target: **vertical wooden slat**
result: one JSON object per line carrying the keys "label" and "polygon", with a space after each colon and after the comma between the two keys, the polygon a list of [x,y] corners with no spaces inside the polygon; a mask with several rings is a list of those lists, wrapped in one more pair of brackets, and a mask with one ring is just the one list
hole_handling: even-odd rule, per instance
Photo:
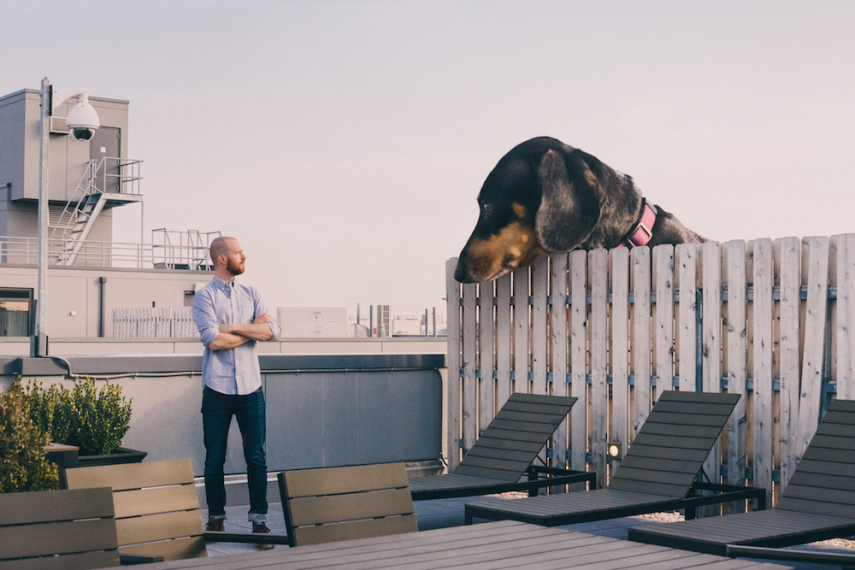
{"label": "vertical wooden slat", "polygon": [[549,278],[548,255],[541,255],[535,259],[532,269],[532,295],[533,299],[532,312],[532,366],[533,378],[531,390],[533,394],[543,395],[547,394],[547,364],[548,360],[547,347],[547,317],[548,307],[547,302]]}
{"label": "vertical wooden slat", "polygon": [[675,249],[679,278],[679,323],[678,338],[679,386],[681,391],[696,391],[696,371],[697,327],[696,323],[697,309],[696,295],[697,289],[697,249],[695,244],[680,244]]}
{"label": "vertical wooden slat", "polygon": [[[531,356],[532,378],[530,389],[532,394],[547,395],[547,365],[548,361],[547,332],[548,323],[547,318],[548,305],[547,304],[549,279],[548,255],[541,255],[535,259],[532,268],[532,288],[531,295],[533,300],[532,309]],[[539,455],[541,462],[546,465],[547,460],[546,451],[542,450]]]}
{"label": "vertical wooden slat", "polygon": [[528,299],[529,295],[529,271],[527,267],[515,269],[513,276],[514,294],[513,292],[514,304],[514,393],[528,393],[528,377],[530,358],[529,344],[530,332],[530,323]]}
{"label": "vertical wooden slat", "polygon": [[781,490],[784,490],[796,466],[796,457],[793,446],[798,418],[798,412],[800,372],[799,360],[800,334],[799,322],[800,304],[800,271],[801,246],[798,237],[781,238],[775,241],[775,263],[780,289],[779,316],[780,328],[779,362],[780,376],[779,418],[780,428],[780,478]]}
{"label": "vertical wooden slat", "polygon": [[508,399],[512,390],[510,377],[512,349],[511,340],[511,308],[510,304],[511,292],[511,274],[506,274],[496,280],[496,295],[497,299],[496,318],[496,367],[497,371],[496,392],[496,409],[500,409]]}
{"label": "vertical wooden slat", "polygon": [[462,332],[463,344],[463,401],[462,420],[464,449],[467,450],[471,448],[477,438],[477,429],[476,356],[477,325],[476,318],[477,284],[463,284],[463,328]]}
{"label": "vertical wooden slat", "polygon": [[629,415],[630,411],[629,398],[629,365],[628,361],[629,345],[629,306],[628,302],[629,288],[629,250],[625,248],[614,248],[609,254],[609,271],[611,275],[612,306],[611,311],[612,328],[611,332],[612,386],[612,431],[608,441],[621,441],[625,450],[628,446],[630,435]]}
{"label": "vertical wooden slat", "polygon": [[753,398],[754,460],[754,487],[761,487],[767,490],[767,500],[771,505],[772,497],[772,432],[773,428],[772,387],[772,352],[773,348],[772,327],[772,306],[773,260],[771,239],[759,239],[754,241],[753,274],[754,337]]}
{"label": "vertical wooden slat", "polygon": [[[672,383],[674,372],[673,364],[675,355],[674,344],[674,297],[675,261],[674,247],[670,245],[661,245],[655,247],[653,251],[653,263],[655,272],[656,300],[655,335],[655,374],[658,378],[656,389],[657,394],[673,388]],[[643,417],[636,417],[639,426],[646,419],[646,411]],[[638,409],[637,414],[641,413]]]}
{"label": "vertical wooden slat", "polygon": [[587,471],[587,453],[588,437],[587,422],[589,401],[588,403],[586,378],[587,372],[587,336],[588,332],[587,311],[587,252],[578,250],[570,253],[571,270],[570,274],[571,300],[571,367],[572,381],[571,386],[572,396],[578,398],[571,411],[571,452],[572,470]]}
{"label": "vertical wooden slat", "polygon": [[803,239],[802,272],[807,271],[807,294],[804,348],[797,434],[794,443],[797,463],[801,457],[814,434],[819,420],[819,412],[822,395],[822,370],[826,321],[829,251],[829,239],[825,237],[809,237]]}
{"label": "vertical wooden slat", "polygon": [[[727,305],[727,370],[728,392],[742,395],[728,421],[728,484],[742,486],[746,484],[745,476],[747,464],[746,451],[747,447],[746,412],[747,393],[746,388],[746,249],[744,240],[726,242],[725,247],[725,267],[727,275],[728,298]],[[744,504],[732,504],[730,512],[743,512],[745,508]]]}
{"label": "vertical wooden slat", "polygon": [[[720,393],[722,376],[721,357],[721,253],[720,244],[716,242],[705,242],[701,247],[703,276],[701,281],[703,293],[702,313],[702,379],[704,392]],[[719,483],[721,467],[721,443],[719,439],[713,447],[704,465],[704,471],[713,483]],[[711,507],[711,511],[717,511],[717,507]]]}
{"label": "vertical wooden slat", "polygon": [[590,339],[592,388],[591,392],[591,451],[594,468],[597,473],[598,486],[605,486],[606,448],[608,439],[608,397],[607,374],[607,303],[608,275],[607,271],[608,255],[604,249],[589,251],[589,275],[591,295],[591,324]]}
{"label": "vertical wooden slat", "polygon": [[460,458],[459,442],[460,438],[460,366],[461,362],[460,351],[460,285],[453,277],[457,262],[457,258],[451,258],[446,263],[447,333],[447,358],[446,413],[447,421],[446,442],[447,460],[449,472],[459,464]]}
{"label": "vertical wooden slat", "polygon": [[[651,311],[650,306],[651,278],[650,251],[646,246],[633,248],[631,254],[633,309],[632,354],[632,367],[635,380],[634,385],[634,408],[630,437],[634,438],[647,416],[652,405],[650,379],[651,351]],[[670,381],[670,368],[667,376]]]}
{"label": "vertical wooden slat", "polygon": [[493,304],[495,281],[480,283],[479,341],[479,353],[480,357],[479,364],[480,376],[479,389],[479,433],[484,430],[495,415],[494,402],[494,391],[495,381],[493,377],[494,365],[494,339],[495,335],[494,320],[494,308]]}
{"label": "vertical wooden slat", "polygon": [[[551,255],[551,280],[552,302],[550,313],[551,329],[551,336],[550,343],[552,351],[551,369],[553,377],[552,393],[561,396],[568,396],[567,371],[567,356],[568,348],[567,327],[568,311],[566,303],[567,299],[567,284],[568,256],[565,252]],[[567,421],[565,418],[553,435],[553,466],[563,469],[566,465],[566,452],[568,448],[567,435]]]}
{"label": "vertical wooden slat", "polygon": [[837,356],[835,370],[837,386],[837,398],[844,399],[855,399],[855,329],[855,264],[855,234],[844,234],[836,237],[837,269],[837,314],[835,336],[835,341]]}

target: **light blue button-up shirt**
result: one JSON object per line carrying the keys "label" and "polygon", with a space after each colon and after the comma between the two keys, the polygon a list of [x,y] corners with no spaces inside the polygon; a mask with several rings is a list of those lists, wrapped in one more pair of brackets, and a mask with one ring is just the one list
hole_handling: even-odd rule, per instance
{"label": "light blue button-up shirt", "polygon": [[[233,281],[228,283],[215,276],[212,281],[195,294],[191,311],[192,317],[200,333],[204,347],[202,376],[204,385],[220,393],[232,395],[244,395],[252,393],[262,386],[256,340],[251,340],[233,349],[211,350],[210,345],[220,333],[219,324],[252,324],[259,314],[269,312],[266,305],[255,288],[238,284]],[[276,324],[274,320],[268,323],[275,336],[276,332]]]}

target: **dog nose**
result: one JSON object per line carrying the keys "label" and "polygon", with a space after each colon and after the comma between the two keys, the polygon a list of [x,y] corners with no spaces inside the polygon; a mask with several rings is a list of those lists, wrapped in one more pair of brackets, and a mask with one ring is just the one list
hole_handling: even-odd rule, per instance
{"label": "dog nose", "polygon": [[466,268],[464,264],[458,262],[457,266],[454,273],[454,279],[459,282],[464,283],[470,283],[471,281],[470,277]]}

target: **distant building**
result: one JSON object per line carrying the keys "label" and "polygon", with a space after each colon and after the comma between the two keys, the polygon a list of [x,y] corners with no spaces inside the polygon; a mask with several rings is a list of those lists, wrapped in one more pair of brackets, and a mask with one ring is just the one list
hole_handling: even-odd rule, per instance
{"label": "distant building", "polygon": [[350,336],[347,318],[347,309],[342,307],[277,307],[277,318],[280,338],[340,338]]}
{"label": "distant building", "polygon": [[[48,120],[49,135],[47,144],[49,221],[46,332],[53,337],[113,337],[111,314],[115,308],[178,307],[189,305],[198,286],[211,278],[207,244],[220,232],[172,232],[164,229],[152,231],[152,243],[121,244],[113,241],[113,208],[138,204],[141,212],[141,161],[128,158],[128,101],[91,96],[88,103],[96,110],[101,124],[89,140],[77,140],[65,125],[65,118],[75,99],[62,104]],[[37,298],[40,162],[40,90],[26,89],[0,97],[0,336],[32,336]]]}

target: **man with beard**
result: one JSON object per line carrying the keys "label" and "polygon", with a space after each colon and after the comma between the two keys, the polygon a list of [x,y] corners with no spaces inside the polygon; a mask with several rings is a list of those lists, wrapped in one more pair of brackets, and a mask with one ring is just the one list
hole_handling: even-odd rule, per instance
{"label": "man with beard", "polygon": [[[203,385],[202,412],[206,455],[204,471],[206,494],[209,516],[205,531],[224,532],[226,496],[224,481],[224,467],[229,429],[232,417],[236,415],[243,442],[244,454],[247,465],[250,506],[248,518],[255,533],[270,533],[266,525],[268,509],[266,496],[267,474],[265,451],[265,404],[256,343],[274,338],[275,320],[268,314],[266,305],[255,288],[235,283],[235,277],[244,272],[246,257],[238,241],[231,237],[218,237],[210,244],[210,256],[214,265],[214,276],[211,282],[195,294],[191,313],[205,346],[202,371]],[[257,544],[256,548],[263,550],[273,548],[273,544]]]}

